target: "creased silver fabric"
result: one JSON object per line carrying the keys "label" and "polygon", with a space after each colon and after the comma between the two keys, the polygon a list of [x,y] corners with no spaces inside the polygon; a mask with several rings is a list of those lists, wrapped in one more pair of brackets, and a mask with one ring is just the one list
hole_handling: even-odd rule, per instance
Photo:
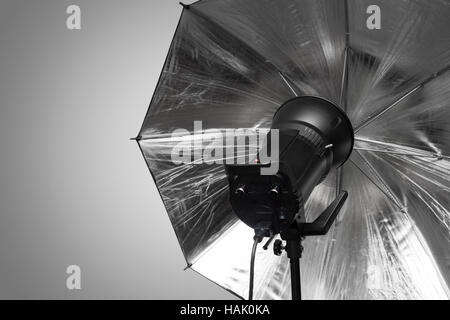
{"label": "creased silver fabric", "polygon": [[[333,201],[339,188],[349,191],[349,198],[336,224],[326,237],[307,238],[301,268],[303,296],[308,299],[450,299],[450,0],[203,0],[184,10],[158,85],[142,128],[140,146],[160,192],[188,264],[196,271],[243,298],[247,297],[252,231],[237,220],[228,202],[228,186],[223,165],[212,165],[196,163],[177,165],[170,160],[173,147],[187,137],[172,137],[173,131],[182,128],[193,132],[194,121],[203,121],[203,137],[211,138],[227,129],[244,128],[265,130],[270,127],[273,115],[280,105],[296,95],[317,95],[337,103],[348,113],[356,132],[355,150],[341,172],[333,172],[323,184],[317,187],[306,205],[307,219],[313,219]],[[256,259],[255,297],[259,299],[290,299],[289,263],[285,256],[279,257],[259,248]],[[381,30],[369,30],[366,25],[367,7],[377,4],[381,10]],[[195,144],[200,150],[207,145],[201,144]]]}

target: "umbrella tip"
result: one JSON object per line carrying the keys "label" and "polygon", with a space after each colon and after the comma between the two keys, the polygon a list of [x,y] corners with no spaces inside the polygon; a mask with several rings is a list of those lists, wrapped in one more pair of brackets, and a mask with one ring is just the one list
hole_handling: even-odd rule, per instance
{"label": "umbrella tip", "polygon": [[142,140],[142,136],[138,136],[134,138],[130,138],[131,141],[137,141],[138,142]]}
{"label": "umbrella tip", "polygon": [[184,9],[189,10],[190,9],[190,5],[184,4],[183,2],[179,2],[179,3]]}
{"label": "umbrella tip", "polygon": [[184,271],[186,271],[190,269],[191,269],[192,265],[193,264],[188,264],[184,269]]}

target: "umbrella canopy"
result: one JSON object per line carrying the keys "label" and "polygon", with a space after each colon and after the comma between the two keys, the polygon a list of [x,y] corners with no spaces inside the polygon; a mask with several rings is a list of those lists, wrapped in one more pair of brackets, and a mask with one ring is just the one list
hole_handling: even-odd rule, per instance
{"label": "umbrella canopy", "polygon": [[[160,79],[139,136],[138,142],[163,200],[189,267],[242,298],[247,296],[250,254],[253,242],[253,231],[237,219],[229,202],[228,184],[223,163],[207,164],[194,159],[189,163],[173,163],[173,148],[184,142],[194,146],[193,152],[204,149],[210,139],[229,129],[240,128],[266,130],[270,128],[273,115],[282,104],[295,96],[312,95],[330,100],[346,111],[355,129],[355,148],[348,162],[316,188],[305,206],[307,219],[312,220],[332,202],[340,190],[349,191],[349,199],[328,236],[306,239],[301,272],[304,299],[450,299],[450,47],[450,0],[203,0],[189,6],[185,6]],[[290,299],[289,261],[285,255],[278,257],[269,250],[258,249],[256,256],[255,299]],[[374,4],[379,10],[379,27],[370,29],[367,22]]]}

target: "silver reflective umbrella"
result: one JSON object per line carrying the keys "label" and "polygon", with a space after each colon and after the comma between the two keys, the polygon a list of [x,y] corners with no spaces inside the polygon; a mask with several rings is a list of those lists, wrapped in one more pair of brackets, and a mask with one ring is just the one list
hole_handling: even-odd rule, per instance
{"label": "silver reflective umbrella", "polygon": [[[253,242],[253,231],[237,219],[230,205],[228,185],[223,164],[204,163],[195,158],[189,163],[174,163],[172,151],[184,141],[193,146],[193,153],[206,147],[205,137],[213,137],[227,129],[240,128],[267,130],[277,109],[292,97],[305,95],[322,97],[337,104],[348,114],[356,133],[354,150],[349,161],[317,187],[305,205],[307,219],[311,221],[330,204],[341,190],[348,190],[349,197],[336,222],[326,237],[306,238],[301,266],[303,295],[307,299],[450,299],[450,160],[450,0],[203,0],[189,6],[185,6],[158,85],[137,140],[163,200],[189,267],[236,295],[246,298],[249,284],[249,257]],[[256,254],[255,295],[256,299],[290,299],[289,263],[285,255],[275,256],[272,251],[259,248]],[[196,143],[193,133],[202,133],[202,140]]]}

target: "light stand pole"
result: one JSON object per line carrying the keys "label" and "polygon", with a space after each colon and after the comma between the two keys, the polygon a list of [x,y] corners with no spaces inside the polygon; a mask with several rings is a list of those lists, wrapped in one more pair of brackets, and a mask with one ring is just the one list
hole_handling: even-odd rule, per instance
{"label": "light stand pole", "polygon": [[303,248],[301,244],[302,239],[298,230],[297,225],[293,225],[290,229],[285,232],[282,232],[281,235],[282,239],[286,241],[286,245],[285,250],[290,261],[291,285],[292,296],[292,300],[301,300],[301,288],[300,265],[300,260],[302,256]]}

